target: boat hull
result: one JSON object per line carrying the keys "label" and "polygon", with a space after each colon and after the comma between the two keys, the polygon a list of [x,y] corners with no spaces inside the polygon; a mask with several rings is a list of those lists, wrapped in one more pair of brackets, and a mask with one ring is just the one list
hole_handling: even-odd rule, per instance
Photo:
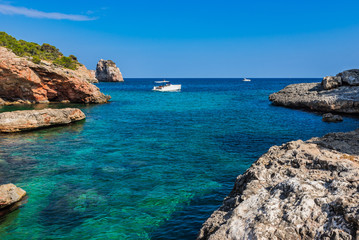
{"label": "boat hull", "polygon": [[153,91],[166,92],[176,92],[181,91],[181,85],[179,84],[180,85],[175,85],[163,86],[155,87],[152,89]]}

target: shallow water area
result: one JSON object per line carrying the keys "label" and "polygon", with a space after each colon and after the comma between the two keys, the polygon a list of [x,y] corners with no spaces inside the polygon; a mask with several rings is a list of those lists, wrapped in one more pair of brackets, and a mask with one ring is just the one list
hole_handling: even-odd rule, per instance
{"label": "shallow water area", "polygon": [[272,145],[278,145],[291,140],[306,139],[337,131],[349,131],[358,128],[358,118],[345,117],[343,123],[323,123],[319,114],[273,106],[268,100],[268,95],[292,83],[317,82],[321,79],[254,79],[250,82],[243,82],[239,79],[171,79],[174,84],[182,84],[182,91],[172,93],[152,92],[153,81],[161,79],[125,79],[125,83],[102,83],[96,84],[103,92],[112,96],[111,103],[101,105],[57,104],[0,108],[1,111],[50,107],[79,107],[87,116],[86,121],[63,126],[16,134],[0,134],[0,184],[11,182],[27,191],[29,196],[28,203],[21,208],[0,219],[0,239],[194,239],[202,224],[221,203],[233,186],[235,178],[245,170]]}

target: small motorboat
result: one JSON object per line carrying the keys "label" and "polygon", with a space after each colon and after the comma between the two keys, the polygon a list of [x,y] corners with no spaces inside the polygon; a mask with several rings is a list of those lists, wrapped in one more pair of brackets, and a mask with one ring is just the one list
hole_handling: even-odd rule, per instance
{"label": "small motorboat", "polygon": [[181,91],[181,84],[175,85],[171,84],[170,81],[162,80],[164,81],[155,81],[156,84],[160,84],[158,85],[153,87],[152,91],[169,92],[176,92]]}
{"label": "small motorboat", "polygon": [[243,81],[246,82],[250,82],[252,80],[250,79],[244,78]]}

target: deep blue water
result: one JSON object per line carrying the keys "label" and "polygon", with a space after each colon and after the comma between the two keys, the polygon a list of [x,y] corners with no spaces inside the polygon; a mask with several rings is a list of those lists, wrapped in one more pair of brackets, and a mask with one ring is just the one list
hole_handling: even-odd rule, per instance
{"label": "deep blue water", "polygon": [[[292,83],[321,81],[318,79],[254,79],[250,82],[243,82],[238,79],[172,79],[173,83],[182,83],[182,91],[177,93],[160,93],[151,91],[154,79],[125,79],[125,83],[101,83],[97,86],[112,97],[111,103],[100,105],[70,105],[82,109],[87,117],[86,121],[70,125],[19,134],[0,135],[0,184],[12,182],[26,190],[29,196],[28,203],[21,208],[0,219],[0,239],[194,239],[202,224],[220,204],[232,188],[236,177],[243,172],[272,145],[278,145],[291,140],[301,139],[305,140],[315,136],[321,136],[329,132],[355,130],[358,126],[358,119],[345,117],[343,123],[323,123],[319,114],[273,106],[268,100],[268,95]],[[39,105],[28,107],[2,107],[0,111],[50,107],[65,107],[69,105]]]}

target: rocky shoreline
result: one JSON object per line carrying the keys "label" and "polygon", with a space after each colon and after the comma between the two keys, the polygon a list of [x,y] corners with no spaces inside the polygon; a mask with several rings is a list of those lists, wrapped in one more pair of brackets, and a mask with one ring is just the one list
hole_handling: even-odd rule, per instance
{"label": "rocky shoreline", "polygon": [[[359,164],[359,129],[351,132],[343,133],[331,133],[321,138],[313,138],[307,141],[297,140],[278,146],[271,147],[268,152],[263,155],[243,174],[238,176],[233,189],[229,195],[225,198],[221,207],[213,213],[203,225],[198,236],[197,240],[256,239],[346,239],[359,239]],[[330,113],[359,114],[359,70],[354,69],[342,72],[335,76],[324,77],[322,83],[303,83],[290,85],[276,93],[270,94],[269,99],[275,105],[318,112],[327,112],[323,116],[323,121],[334,122],[342,121],[342,117]]]}
{"label": "rocky shoreline", "polygon": [[275,105],[277,105],[292,108],[305,109],[313,111],[355,114],[359,114],[359,70],[347,70],[334,77],[325,77],[321,83],[307,83],[293,84],[288,86],[276,93],[274,93],[269,96],[269,100]]}
{"label": "rocky shoreline", "polygon": [[268,152],[258,159],[244,174],[239,176],[231,193],[225,199],[222,206],[204,223],[197,239],[225,240],[230,239],[358,239],[359,213],[358,203],[359,199],[359,128],[358,130],[346,133],[332,133],[320,138],[313,138],[304,142],[300,140],[287,143],[280,146],[272,146]]}
{"label": "rocky shoreline", "polygon": [[[96,86],[92,84],[98,82],[95,71],[88,70],[85,66],[81,64],[74,70],[58,66],[48,61],[38,59],[37,63],[28,57],[20,57],[16,55],[10,50],[4,47],[0,47],[0,106],[45,103],[55,102],[68,103],[89,103],[96,104],[105,103],[109,101],[111,97],[103,94]],[[67,124],[85,119],[85,115],[80,109],[72,108],[66,108],[62,109],[53,109],[33,110],[17,111],[0,113],[0,133],[11,133]],[[21,206],[26,195],[26,192],[12,184],[0,185],[0,217],[16,209]],[[114,79],[119,78],[123,81],[122,75],[116,66],[107,67],[106,63],[102,64],[104,71],[100,74],[104,78],[109,78]]]}

